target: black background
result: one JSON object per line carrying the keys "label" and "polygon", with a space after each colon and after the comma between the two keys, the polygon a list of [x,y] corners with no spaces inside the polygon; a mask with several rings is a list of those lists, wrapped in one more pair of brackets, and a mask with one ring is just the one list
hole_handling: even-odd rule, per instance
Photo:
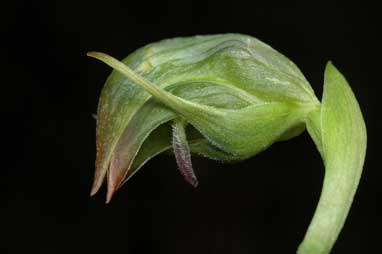
{"label": "black background", "polygon": [[377,99],[381,91],[380,76],[380,43],[377,22],[380,18],[377,8],[364,1],[357,3],[292,2],[287,0],[281,4],[271,2],[266,6],[259,1],[206,2],[199,4],[188,1],[153,2],[111,1],[16,1],[1,4],[1,59],[2,161],[0,173],[1,223],[0,253],[220,253],[294,253],[306,230],[318,199],[323,176],[323,164],[310,138],[306,133],[290,141],[273,145],[270,149],[249,160],[232,165],[196,158],[193,162],[201,185],[195,190],[184,182],[178,172],[173,158],[165,155],[154,158],[120,190],[109,205],[104,205],[105,191],[90,199],[89,194],[94,169],[95,151],[95,121],[91,115],[95,113],[99,94],[110,68],[85,56],[87,51],[94,50],[106,52],[118,58],[122,58],[147,43],[170,37],[231,32],[245,33],[261,39],[292,59],[302,70],[320,99],[322,91],[324,65],[331,59],[347,78],[360,103],[368,129],[368,150],[363,177],[347,222],[334,248],[333,253],[374,253],[380,241],[380,210],[378,206],[382,174],[377,162],[378,150],[377,131],[381,127]]}

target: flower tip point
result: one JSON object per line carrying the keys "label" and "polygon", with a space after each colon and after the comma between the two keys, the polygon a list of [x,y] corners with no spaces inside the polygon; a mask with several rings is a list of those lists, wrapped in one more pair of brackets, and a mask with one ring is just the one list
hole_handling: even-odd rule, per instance
{"label": "flower tip point", "polygon": [[90,197],[94,196],[97,192],[97,189],[96,191],[93,187],[90,192]]}
{"label": "flower tip point", "polygon": [[104,203],[109,204],[111,200],[114,195],[114,194],[117,189],[117,188],[114,187],[114,186],[110,186],[109,184],[106,197],[106,202]]}
{"label": "flower tip point", "polygon": [[189,183],[195,188],[197,188],[199,184],[198,180],[196,179],[192,179]]}
{"label": "flower tip point", "polygon": [[90,196],[94,196],[99,190],[101,186],[102,183],[100,184],[96,177],[94,181],[90,192]]}

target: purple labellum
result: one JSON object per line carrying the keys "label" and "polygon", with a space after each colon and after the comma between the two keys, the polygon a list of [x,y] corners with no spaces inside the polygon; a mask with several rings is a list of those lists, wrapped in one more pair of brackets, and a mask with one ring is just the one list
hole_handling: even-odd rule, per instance
{"label": "purple labellum", "polygon": [[186,137],[185,133],[184,124],[180,121],[175,119],[173,126],[173,134],[172,143],[175,156],[178,167],[181,173],[184,177],[186,181],[192,185],[192,186],[197,187],[198,181],[193,169],[191,159],[191,155],[189,146]]}

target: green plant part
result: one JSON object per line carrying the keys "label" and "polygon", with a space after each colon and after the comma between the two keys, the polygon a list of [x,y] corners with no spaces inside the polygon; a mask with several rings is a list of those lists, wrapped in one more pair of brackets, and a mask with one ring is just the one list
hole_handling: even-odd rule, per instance
{"label": "green plant part", "polygon": [[239,161],[254,156],[276,142],[291,139],[307,129],[323,159],[325,166],[325,174],[321,197],[305,237],[298,250],[298,254],[328,254],[333,246],[347,217],[362,171],[366,148],[366,127],[357,101],[346,80],[330,61],[326,66],[322,103],[317,99],[310,85],[296,65],[287,58],[262,42],[250,36],[238,34],[224,34],[170,39],[150,44],[136,51],[121,62],[103,53],[92,52],[87,54],[102,61],[114,69],[107,81],[100,97],[97,118],[97,154],[95,178],[91,194],[96,194],[106,177],[108,186],[107,203],[120,187],[152,157],[172,148],[180,171],[186,180],[195,187],[198,183],[191,162],[191,153],[221,161]]}

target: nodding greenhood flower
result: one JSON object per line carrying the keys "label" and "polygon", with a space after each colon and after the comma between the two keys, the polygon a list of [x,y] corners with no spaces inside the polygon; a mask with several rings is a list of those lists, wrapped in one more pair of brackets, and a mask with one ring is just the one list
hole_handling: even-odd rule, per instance
{"label": "nodding greenhood flower", "polygon": [[96,194],[107,175],[107,203],[115,191],[119,188],[153,156],[172,148],[180,171],[189,183],[195,186],[199,183],[192,168],[191,153],[222,161],[239,161],[254,156],[276,142],[292,138],[300,134],[306,127],[323,159],[326,169],[322,192],[316,211],[298,253],[303,254],[320,254],[329,253],[343,225],[349,210],[361,175],[366,149],[366,127],[357,101],[346,80],[330,61],[326,66],[323,97],[320,103],[310,85],[296,65],[287,58],[264,43],[252,37],[239,34],[224,34],[170,39],[150,44],[134,52],[121,62],[103,53],[93,52],[87,54],[104,62],[114,69],[101,93],[97,117],[97,154],[95,178],[91,194]]}

